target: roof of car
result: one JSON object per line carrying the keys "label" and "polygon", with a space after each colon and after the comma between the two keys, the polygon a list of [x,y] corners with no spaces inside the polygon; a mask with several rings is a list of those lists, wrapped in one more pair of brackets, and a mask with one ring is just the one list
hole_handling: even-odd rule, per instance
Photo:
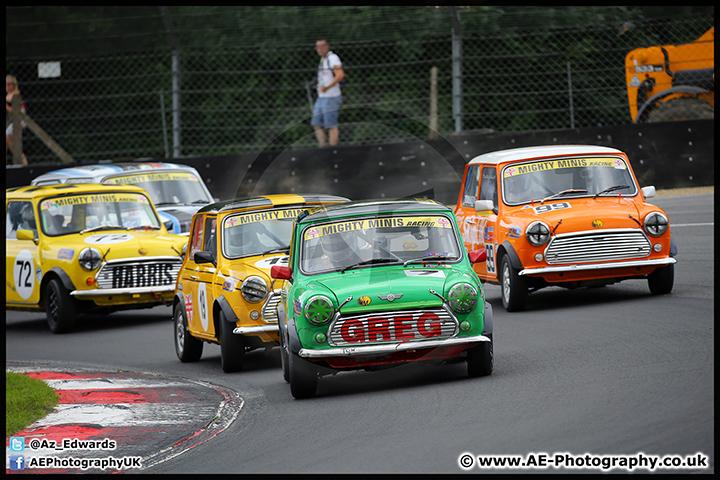
{"label": "roof of car", "polygon": [[198,213],[205,213],[209,212],[213,213],[237,210],[254,209],[265,207],[300,205],[313,204],[320,204],[344,202],[348,202],[351,200],[345,197],[320,194],[269,194],[269,195],[245,197],[232,199],[218,202],[204,206]]}
{"label": "roof of car", "polygon": [[32,198],[54,196],[66,194],[76,194],[98,192],[107,193],[105,192],[122,191],[126,192],[131,191],[146,194],[145,190],[139,187],[132,185],[112,185],[93,183],[84,183],[82,184],[64,184],[44,185],[15,187],[6,189],[6,197],[31,199]]}
{"label": "roof of car", "polygon": [[311,221],[330,216],[363,215],[373,215],[384,213],[403,211],[430,210],[437,211],[452,211],[451,207],[430,199],[399,199],[395,200],[385,199],[378,199],[376,200],[363,200],[317,207],[308,211],[307,215],[298,219],[304,221]]}
{"label": "roof of car", "polygon": [[575,156],[580,155],[603,154],[616,154],[624,152],[617,149],[609,147],[589,145],[548,145],[546,146],[539,146],[515,148],[491,152],[474,157],[468,164],[487,163],[497,164],[506,162],[535,159],[546,157]]}
{"label": "roof of car", "polygon": [[82,165],[54,170],[41,175],[32,180],[32,182],[43,181],[55,179],[76,178],[102,178],[120,175],[130,172],[137,173],[145,171],[170,170],[174,170],[198,173],[192,166],[171,163],[159,162],[155,163],[145,162],[122,162],[116,163]]}

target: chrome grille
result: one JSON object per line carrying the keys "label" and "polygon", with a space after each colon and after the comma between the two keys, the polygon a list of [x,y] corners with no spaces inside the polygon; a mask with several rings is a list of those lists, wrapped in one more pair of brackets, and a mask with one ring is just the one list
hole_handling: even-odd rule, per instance
{"label": "chrome grille", "polygon": [[160,261],[150,258],[146,260],[121,261],[103,264],[95,277],[99,289],[114,288],[126,288],[151,287],[173,285],[176,280],[182,264],[182,259]]}
{"label": "chrome grille", "polygon": [[548,264],[585,263],[640,258],[647,257],[651,251],[650,241],[642,231],[635,229],[625,229],[621,230],[591,231],[558,235],[552,238],[545,252],[545,257]]}
{"label": "chrome grille", "polygon": [[271,292],[264,304],[261,311],[264,320],[269,323],[277,323],[278,319],[277,308],[282,298],[281,291],[276,289],[275,291]]}
{"label": "chrome grille", "polygon": [[[458,323],[455,317],[447,310],[443,308],[437,309],[392,311],[386,312],[374,312],[361,315],[341,316],[334,320],[329,329],[328,344],[335,346],[395,343],[406,341],[419,341],[432,339],[436,340],[453,337],[458,331]],[[355,338],[352,342],[345,337],[343,333],[347,334],[352,333]],[[417,327],[419,322],[425,326],[424,331]],[[359,339],[362,331],[363,340]]]}

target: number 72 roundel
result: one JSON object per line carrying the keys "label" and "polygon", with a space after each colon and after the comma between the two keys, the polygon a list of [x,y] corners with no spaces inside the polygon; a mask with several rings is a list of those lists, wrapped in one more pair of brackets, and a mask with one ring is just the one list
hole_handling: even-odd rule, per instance
{"label": "number 72 roundel", "polygon": [[29,299],[34,291],[35,285],[34,260],[30,251],[28,250],[22,250],[17,256],[14,263],[13,272],[13,280],[16,291],[21,298],[25,300]]}

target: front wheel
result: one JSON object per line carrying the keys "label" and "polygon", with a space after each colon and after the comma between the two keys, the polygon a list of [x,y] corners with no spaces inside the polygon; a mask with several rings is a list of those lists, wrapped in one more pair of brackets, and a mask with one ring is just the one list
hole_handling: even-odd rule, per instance
{"label": "front wheel", "polygon": [[75,326],[76,308],[74,300],[58,278],[53,278],[48,283],[45,292],[45,302],[47,322],[50,329],[53,333],[65,333],[71,331]]}
{"label": "front wheel", "polygon": [[674,284],[674,264],[670,264],[664,267],[658,268],[648,276],[648,285],[651,293],[656,295],[661,294],[666,294],[671,292]]}
{"label": "front wheel", "polygon": [[468,375],[471,377],[478,377],[490,375],[493,371],[494,359],[493,338],[491,333],[486,336],[491,340],[488,342],[483,342],[469,350],[467,358],[468,370]]}
{"label": "front wheel", "polygon": [[180,361],[185,362],[196,362],[201,358],[203,349],[203,342],[194,337],[190,334],[188,326],[183,313],[183,306],[179,303],[174,306],[173,318],[174,322],[174,339],[176,354]]}
{"label": "front wheel", "polygon": [[291,393],[294,398],[299,399],[309,398],[315,396],[317,387],[317,373],[312,364],[301,359],[296,355],[289,353],[289,380],[291,389]]}
{"label": "front wheel", "polygon": [[244,343],[242,335],[235,335],[233,331],[235,324],[228,322],[222,310],[219,314],[220,341],[221,353],[221,365],[224,372],[229,373],[243,370],[245,350]]}
{"label": "front wheel", "polygon": [[281,362],[283,379],[287,382],[291,381],[290,380],[289,365],[289,356],[283,345],[281,343],[280,350]]}
{"label": "front wheel", "polygon": [[517,272],[512,265],[508,255],[504,255],[501,262],[500,269],[500,278],[502,302],[504,307],[508,312],[521,311],[525,309],[525,303],[528,293],[527,280],[519,276]]}

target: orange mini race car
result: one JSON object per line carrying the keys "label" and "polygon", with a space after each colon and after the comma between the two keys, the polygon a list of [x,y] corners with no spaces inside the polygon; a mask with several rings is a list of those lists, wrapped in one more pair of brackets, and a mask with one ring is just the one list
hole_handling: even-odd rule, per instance
{"label": "orange mini race car", "polygon": [[626,154],[614,148],[585,145],[565,145],[518,148],[488,153],[474,158],[467,164],[455,212],[467,251],[486,248],[487,262],[473,265],[482,281],[500,284],[503,305],[507,311],[523,310],[529,292],[548,286],[574,287],[606,285],[629,279],[647,279],[652,294],[668,294],[673,288],[676,247],[672,241],[668,216],[662,209],[645,201],[655,195],[655,186],[640,189]]}

